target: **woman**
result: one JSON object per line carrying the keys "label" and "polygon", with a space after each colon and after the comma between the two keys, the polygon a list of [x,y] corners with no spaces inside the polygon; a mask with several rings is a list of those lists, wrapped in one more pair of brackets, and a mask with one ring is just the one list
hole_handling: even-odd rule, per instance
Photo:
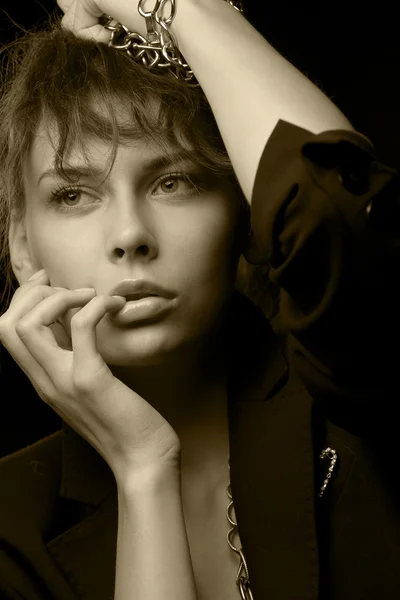
{"label": "woman", "polygon": [[[3,202],[10,216],[7,229],[10,264],[19,286],[0,322],[0,341],[30,379],[38,395],[64,419],[62,431],[1,460],[0,589],[4,598],[229,599],[236,597],[335,599],[392,597],[399,588],[399,517],[389,480],[370,443],[380,423],[377,397],[387,413],[391,406],[381,378],[389,364],[384,345],[386,323],[395,318],[394,289],[379,323],[370,316],[382,304],[385,259],[398,260],[396,238],[385,230],[385,221],[397,198],[397,174],[379,162],[369,141],[354,131],[344,116],[315,86],[273,50],[232,5],[222,1],[184,0],[172,22],[162,15],[166,2],[156,3],[157,13],[138,14],[127,2],[61,1],[64,28],[35,38],[2,103]],[[289,342],[283,346],[259,311],[232,291],[240,253],[251,262],[268,264],[270,279],[280,287],[280,312]],[[158,75],[151,44],[160,26],[163,31],[165,72]],[[230,509],[234,553],[227,543],[226,488],[230,477],[238,532]],[[189,88],[192,70],[212,110],[211,116],[199,90]],[[248,203],[251,207],[252,231],[249,236]],[[111,28],[114,47],[107,48]],[[148,48],[128,44],[134,40]]]}

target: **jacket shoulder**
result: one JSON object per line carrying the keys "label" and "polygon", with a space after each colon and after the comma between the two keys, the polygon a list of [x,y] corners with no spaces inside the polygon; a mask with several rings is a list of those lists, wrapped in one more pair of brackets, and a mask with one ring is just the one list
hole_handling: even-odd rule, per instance
{"label": "jacket shoulder", "polygon": [[27,532],[35,523],[35,530],[40,523],[40,530],[45,532],[52,521],[61,483],[61,464],[62,432],[58,431],[28,446],[0,459],[0,539],[13,539],[19,529]]}

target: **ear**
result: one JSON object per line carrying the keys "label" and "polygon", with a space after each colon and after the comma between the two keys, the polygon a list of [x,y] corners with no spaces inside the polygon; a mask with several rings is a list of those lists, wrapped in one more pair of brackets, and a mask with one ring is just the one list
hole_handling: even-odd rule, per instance
{"label": "ear", "polygon": [[17,218],[14,212],[13,214],[12,212],[9,233],[9,245],[11,265],[14,274],[20,285],[27,282],[33,274],[42,268],[32,256],[29,247],[24,218]]}

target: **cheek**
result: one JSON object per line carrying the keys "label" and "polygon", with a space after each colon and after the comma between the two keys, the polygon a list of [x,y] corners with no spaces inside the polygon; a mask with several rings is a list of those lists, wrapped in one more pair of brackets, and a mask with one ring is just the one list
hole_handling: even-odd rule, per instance
{"label": "cheek", "polygon": [[186,272],[186,281],[211,282],[224,286],[232,279],[236,264],[239,257],[237,227],[237,216],[226,210],[198,213],[188,220],[185,228],[177,226],[171,237],[173,242],[169,248],[173,248],[173,264],[182,271]]}
{"label": "cheek", "polygon": [[48,273],[51,285],[71,288],[87,286],[87,276],[92,272],[93,266],[90,262],[92,256],[98,256],[92,240],[87,234],[83,236],[69,230],[65,232],[62,228],[53,226],[44,222],[38,223],[33,221],[28,233],[30,251],[37,261]]}

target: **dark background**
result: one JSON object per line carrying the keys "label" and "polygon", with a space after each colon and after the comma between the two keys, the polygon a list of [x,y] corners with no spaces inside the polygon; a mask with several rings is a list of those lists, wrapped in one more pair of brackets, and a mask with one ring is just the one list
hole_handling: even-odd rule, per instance
{"label": "dark background", "polygon": [[[371,139],[385,163],[396,168],[400,165],[400,145],[398,141],[400,130],[399,108],[400,102],[399,70],[400,46],[395,12],[396,4],[387,0],[367,6],[367,2],[335,2],[245,0],[246,16],[276,49],[320,87],[345,114],[359,131]],[[60,420],[32,391],[31,385],[1,348],[3,373],[0,390],[0,456],[34,441],[59,428]],[[25,28],[44,23],[47,14],[56,9],[55,0],[13,0],[0,0],[0,43],[6,43],[22,33],[12,21]],[[7,381],[13,381],[13,386],[7,388]],[[18,372],[18,386],[14,380]]]}
{"label": "dark background", "polygon": [[[397,139],[400,129],[398,110],[400,95],[400,60],[399,23],[396,14],[397,4],[390,0],[371,3],[348,1],[341,0],[334,2],[271,0],[244,0],[247,17],[278,51],[316,83],[337,104],[357,129],[372,139],[384,160],[396,168],[400,161],[400,148]],[[25,28],[44,23],[47,13],[57,9],[55,0],[0,0],[0,43],[14,39],[18,32],[12,20]],[[132,0],[133,7],[137,0]]]}

